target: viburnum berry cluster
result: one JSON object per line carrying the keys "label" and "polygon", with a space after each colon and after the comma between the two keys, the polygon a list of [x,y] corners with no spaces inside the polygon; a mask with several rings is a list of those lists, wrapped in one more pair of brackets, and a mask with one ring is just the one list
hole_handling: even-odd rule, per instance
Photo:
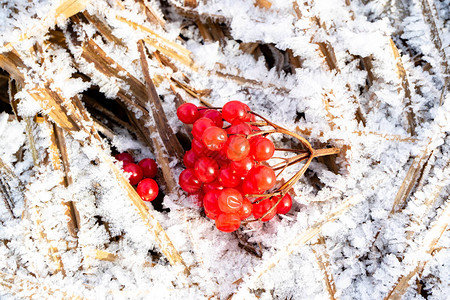
{"label": "viburnum berry cluster", "polygon": [[129,183],[134,186],[136,186],[136,190],[139,196],[145,201],[153,201],[157,197],[159,192],[159,188],[156,182],[153,178],[157,175],[157,165],[154,160],[149,158],[145,158],[141,160],[136,164],[131,154],[125,152],[115,155],[116,160],[121,161],[123,165],[123,171],[128,174]]}
{"label": "viburnum berry cluster", "polygon": [[[247,223],[259,220],[264,222],[272,219],[277,214],[285,214],[289,212],[292,206],[292,199],[288,192],[304,173],[314,157],[339,153],[338,148],[331,148],[315,150],[306,139],[275,124],[254,112],[245,104],[239,101],[230,101],[221,108],[214,108],[198,107],[191,103],[186,103],[180,106],[177,111],[178,119],[186,124],[193,124],[192,131],[193,138],[190,150],[185,153],[183,160],[186,169],[179,175],[179,183],[182,189],[188,193],[198,195],[201,200],[205,213],[209,218],[215,220],[216,227],[220,230],[226,232],[232,232],[238,229],[242,223]],[[304,146],[300,149],[288,149],[276,148],[274,144],[267,136],[276,133],[286,134],[296,139]],[[277,182],[277,177],[289,166],[306,160],[305,165],[291,178],[282,184]],[[290,158],[273,157],[275,151],[284,151],[299,153]],[[271,166],[268,162],[271,158],[284,160],[284,162]],[[254,220],[246,220],[253,214]]]}

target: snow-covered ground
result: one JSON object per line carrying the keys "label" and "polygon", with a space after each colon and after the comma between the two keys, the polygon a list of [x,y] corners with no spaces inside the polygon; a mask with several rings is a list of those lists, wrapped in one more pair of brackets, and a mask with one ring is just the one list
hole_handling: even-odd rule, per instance
{"label": "snow-covered ground", "polygon": [[[21,70],[24,81],[16,95],[21,122],[5,112],[0,114],[0,241],[0,299],[28,298],[151,299],[199,299],[203,298],[264,299],[446,299],[450,293],[449,222],[450,167],[449,24],[450,0],[425,0],[371,1],[317,0],[299,1],[273,0],[269,9],[253,4],[267,1],[221,0],[200,1],[195,9],[183,6],[185,1],[86,1],[86,12],[107,24],[120,44],[104,38],[90,22],[75,25],[56,9],[60,1],[18,1],[0,1],[0,60],[14,47],[26,67]],[[118,75],[144,81],[137,45],[138,40],[146,39],[149,50],[166,54],[162,39],[174,43],[171,48],[189,52],[195,66],[171,59],[178,69],[162,68],[155,58],[149,60],[151,78],[189,78],[189,85],[196,90],[212,90],[203,99],[215,106],[221,106],[231,100],[240,100],[273,122],[303,135],[316,147],[335,146],[342,150],[336,161],[337,173],[322,161],[313,161],[307,174],[293,188],[294,207],[289,214],[264,223],[252,223],[241,228],[239,236],[218,231],[183,192],[166,190],[163,205],[171,211],[157,212],[148,204],[152,217],[149,225],[138,213],[108,163],[99,154],[99,145],[83,141],[86,136],[82,130],[65,135],[72,182],[67,188],[60,184],[64,174],[47,163],[53,127],[50,122],[32,120],[37,113],[53,115],[32,97],[41,86],[60,93],[66,101],[95,86],[113,103],[120,93],[134,93],[124,78],[107,76],[87,59],[77,41],[92,41],[123,70]],[[156,156],[148,147],[123,128],[114,127],[114,138],[102,142],[120,151],[131,151],[139,158]],[[148,229],[159,222],[190,271],[187,277],[182,264],[171,265],[160,251],[160,236]],[[174,131],[184,130],[175,113],[176,108],[169,80],[162,79],[156,90],[164,97],[163,108]],[[228,31],[220,41],[206,40],[199,31],[199,23],[217,22]],[[67,226],[66,201],[73,201],[79,213],[80,227],[75,236]],[[151,5],[154,15],[166,21],[163,26],[149,22],[141,3]],[[64,45],[48,42],[53,24],[65,35]],[[176,88],[185,101],[201,104],[184,90]],[[258,51],[271,51],[274,62],[272,66]],[[260,49],[250,53],[243,50],[243,44],[255,45]],[[27,132],[33,134],[37,158],[31,149]],[[183,168],[171,158],[176,179]],[[113,259],[98,259],[99,250],[112,255]],[[272,138],[279,145],[290,143],[276,135]],[[294,167],[283,175],[286,180],[298,169]],[[296,69],[288,66],[293,56],[298,62]],[[258,255],[251,254],[243,245],[254,248]],[[86,121],[79,127],[88,129],[92,124]],[[186,13],[198,17],[197,24]],[[34,44],[39,45],[39,51],[31,50]],[[84,73],[89,79],[82,78],[76,73]],[[146,126],[154,125],[151,117]]]}

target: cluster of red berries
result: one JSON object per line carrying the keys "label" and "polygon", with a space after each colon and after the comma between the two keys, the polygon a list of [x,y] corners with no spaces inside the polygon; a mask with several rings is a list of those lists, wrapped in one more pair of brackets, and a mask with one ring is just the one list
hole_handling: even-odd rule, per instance
{"label": "cluster of red berries", "polygon": [[178,108],[177,113],[178,119],[186,124],[193,124],[192,132],[193,138],[191,149],[185,153],[183,160],[186,169],[180,174],[179,181],[181,188],[189,194],[198,194],[202,202],[206,215],[211,219],[215,220],[216,227],[221,231],[230,232],[237,230],[241,225],[241,221],[253,215],[256,219],[267,221],[271,219],[277,214],[286,214],[292,206],[292,200],[289,194],[285,194],[281,200],[276,197],[262,196],[265,192],[273,188],[276,183],[276,177],[274,169],[262,163],[273,157],[275,149],[273,142],[267,138],[256,124],[255,116],[247,105],[239,101],[230,101],[224,105],[222,109],[210,109],[189,103],[185,103]]}
{"label": "cluster of red berries", "polygon": [[119,154],[115,155],[116,160],[121,161],[123,165],[123,171],[129,175],[129,180],[130,184],[134,186],[137,185],[136,190],[139,196],[145,201],[153,201],[157,197],[159,190],[158,186],[156,182],[153,178],[157,175],[157,164],[153,159],[147,158],[142,159],[137,165],[132,156],[128,153],[124,152]]}

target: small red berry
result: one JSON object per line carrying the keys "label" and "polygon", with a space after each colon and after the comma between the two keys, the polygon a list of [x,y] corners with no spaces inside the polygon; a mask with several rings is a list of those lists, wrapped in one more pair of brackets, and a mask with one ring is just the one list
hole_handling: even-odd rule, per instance
{"label": "small red berry", "polygon": [[247,218],[251,215],[252,215],[253,205],[249,199],[245,198],[244,197],[243,202],[241,209],[238,212],[239,215],[241,220],[243,220]]}
{"label": "small red berry", "polygon": [[123,168],[124,172],[129,174],[129,181],[131,185],[135,185],[139,183],[143,178],[143,172],[141,168],[137,165],[133,163],[129,163],[123,166]]}
{"label": "small red berry", "polygon": [[179,184],[182,189],[188,193],[192,194],[200,191],[202,183],[201,182],[197,177],[194,170],[189,168],[182,171],[179,177]]}
{"label": "small red berry", "polygon": [[242,102],[238,101],[230,101],[224,105],[222,109],[222,113],[223,119],[232,124],[235,120],[242,120],[242,121],[248,118],[248,112],[249,110]]}
{"label": "small red berry", "polygon": [[191,145],[192,149],[190,150],[193,150],[197,157],[206,156],[211,156],[214,152],[208,149],[202,140],[197,140],[199,139],[194,138]]}
{"label": "small red berry", "polygon": [[197,106],[191,103],[184,103],[177,109],[177,113],[178,119],[182,122],[186,124],[193,124],[200,116],[199,112],[198,111]]}
{"label": "small red berry", "polygon": [[124,152],[115,155],[115,159],[119,161],[122,161],[124,165],[127,163],[134,163],[134,161],[133,156],[126,152]]}
{"label": "small red berry", "polygon": [[203,198],[203,204],[205,211],[205,212],[210,219],[216,219],[218,215],[222,213],[219,208],[218,203],[218,198],[220,193],[221,192],[217,190],[213,190],[205,194]]}
{"label": "small red berry", "polygon": [[198,106],[199,119],[200,118],[202,118],[208,109],[207,107],[203,106]]}
{"label": "small red berry", "polygon": [[215,222],[216,226],[217,229],[224,232],[231,232],[236,231],[240,226],[240,222],[241,224],[240,218],[238,214],[231,214],[221,213],[217,218]]}
{"label": "small red berry", "polygon": [[142,168],[145,179],[146,178],[154,178],[157,174],[157,166],[156,162],[153,159],[147,158],[144,159],[143,159],[137,164]]}
{"label": "small red berry", "polygon": [[227,187],[232,188],[238,186],[241,181],[240,177],[230,168],[229,167],[227,168],[221,169],[219,173],[218,180],[224,187]]}
{"label": "small red berry", "polygon": [[226,146],[227,148],[226,150],[227,158],[233,161],[238,161],[243,159],[247,156],[250,151],[250,145],[248,141],[245,137],[239,136],[230,136],[228,140],[228,142]]}
{"label": "small red berry", "polygon": [[275,149],[273,142],[266,138],[261,136],[257,136],[259,137],[251,141],[251,148],[250,155],[254,156],[255,161],[265,161],[269,159],[273,156]]}
{"label": "small red berry", "polygon": [[222,149],[226,143],[228,138],[226,131],[221,128],[214,126],[208,128],[204,131],[202,136],[202,140],[204,144],[208,149],[213,151],[217,151]]}
{"label": "small red berry", "polygon": [[[292,199],[290,195],[289,194],[285,194],[278,205],[277,206],[277,213],[280,214],[287,214],[290,210],[292,207]],[[274,201],[276,202],[278,201],[278,197],[274,197]]]}
{"label": "small red berry", "polygon": [[242,187],[242,191],[244,195],[251,194],[261,194],[265,191],[260,190],[256,184],[251,180],[248,179],[250,178],[246,178],[243,180]]}
{"label": "small red berry", "polygon": [[187,169],[188,168],[194,168],[195,162],[197,160],[197,156],[193,150],[190,150],[186,152],[183,157],[183,162]]}
{"label": "small red berry", "polygon": [[230,164],[231,169],[236,172],[239,176],[243,177],[247,176],[247,175],[252,168],[254,167],[255,163],[251,157],[247,156],[242,160],[236,161],[232,161]]}
{"label": "small red berry", "polygon": [[215,181],[209,183],[205,183],[203,186],[203,190],[206,194],[207,193],[214,190],[223,190],[224,188],[222,184],[217,180],[213,180]]}
{"label": "small red berry", "polygon": [[[269,199],[265,199],[258,203],[254,203],[253,206],[253,214],[256,219],[260,218],[266,213],[274,206],[276,202],[274,202],[272,198],[267,198]],[[277,211],[276,207],[270,211],[268,215],[261,219],[261,221],[265,222],[270,220],[276,215]]]}
{"label": "small red berry", "polygon": [[247,111],[247,115],[246,116],[243,120],[245,122],[255,122],[256,120],[256,118],[254,114],[250,113],[251,111],[250,107],[247,104],[243,103],[244,106]]}
{"label": "small red berry", "polygon": [[211,119],[215,124],[216,126],[221,128],[223,127],[223,123],[222,114],[218,111],[214,109],[207,109],[202,116],[203,117]]}
{"label": "small red berry", "polygon": [[193,126],[192,133],[195,139],[201,140],[202,138],[203,132],[208,128],[212,126],[215,126],[214,122],[211,119],[202,117],[196,121],[195,122]]}
{"label": "small red berry", "polygon": [[159,190],[158,186],[155,180],[154,180],[150,178],[147,178],[140,181],[136,189],[137,192],[141,198],[145,201],[152,201],[157,197]]}
{"label": "small red berry", "polygon": [[244,181],[244,185],[246,181],[251,183],[252,185],[257,187],[257,189],[261,191],[265,191],[270,189],[274,186],[276,182],[276,178],[275,173],[272,168],[263,165],[259,165],[259,166],[254,167],[249,173],[245,179]]}
{"label": "small red berry", "polygon": [[217,177],[219,173],[219,167],[217,162],[213,159],[209,157],[200,157],[195,163],[194,169],[198,179],[204,183],[208,183],[214,181]]}
{"label": "small red berry", "polygon": [[241,209],[243,201],[243,198],[241,194],[238,190],[231,188],[227,188],[220,192],[218,199],[218,202],[220,210],[225,213],[236,213]]}
{"label": "small red berry", "polygon": [[236,134],[248,135],[252,133],[252,129],[251,126],[241,121],[235,121],[226,131],[229,135]]}

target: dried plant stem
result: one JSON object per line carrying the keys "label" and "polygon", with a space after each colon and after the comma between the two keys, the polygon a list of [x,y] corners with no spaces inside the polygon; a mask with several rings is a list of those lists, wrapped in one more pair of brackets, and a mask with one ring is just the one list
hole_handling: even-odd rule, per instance
{"label": "dried plant stem", "polygon": [[158,95],[150,77],[144,43],[141,40],[138,44],[138,50],[140,54],[141,64],[146,84],[149,101],[154,108],[151,112],[155,123],[153,132],[158,132],[161,140],[165,142],[165,145],[162,145],[158,138],[152,138],[157,155],[158,164],[162,170],[163,174],[168,190],[173,191],[177,189],[178,185],[174,177],[170,163],[169,158],[173,157],[181,161],[183,156],[184,151],[168,123],[167,117],[164,112]]}
{"label": "dried plant stem", "polygon": [[[256,197],[261,198],[256,202],[258,203],[270,197],[276,196],[280,196],[272,207],[258,219],[260,221],[273,211],[281,201],[283,197],[303,175],[306,171],[314,158],[326,156],[339,153],[341,151],[337,148],[329,148],[317,150],[313,149],[312,145],[304,138],[298,134],[290,131],[270,121],[266,118],[254,112],[250,112],[261,119],[269,126],[273,128],[256,132],[247,136],[248,139],[255,136],[279,133],[293,137],[299,141],[307,150],[305,153],[303,149],[299,149],[302,153],[296,156],[287,159],[282,163],[281,163],[271,167],[276,171],[282,169],[276,176],[277,178],[290,165],[306,160],[306,162],[299,171],[288,180],[280,187],[271,193],[258,195],[247,194],[246,197]],[[244,222],[244,224],[256,221],[257,220],[251,220]],[[295,151],[295,149],[287,149],[291,151]]]}
{"label": "dried plant stem", "polygon": [[19,179],[6,163],[5,164],[1,158],[0,159],[0,173],[4,173],[7,176],[12,179],[15,179],[20,181]]}
{"label": "dried plant stem", "polygon": [[174,42],[168,40],[159,35],[152,30],[146,27],[126,19],[122,17],[118,17],[116,19],[129,25],[135,29],[139,29],[149,34],[149,37],[144,39],[145,42],[159,50],[163,54],[181,63],[194,69],[196,69],[193,61],[190,56],[191,52],[182,46]]}
{"label": "dried plant stem", "polygon": [[[49,120],[46,120],[47,125],[50,127],[51,140],[51,144],[49,150],[51,158],[52,165],[55,170],[61,170],[64,172],[64,176],[61,180],[65,187],[67,187],[72,184],[72,179],[69,173],[70,167],[67,150],[65,142],[64,134],[61,128],[56,125]],[[77,232],[80,226],[80,219],[78,211],[75,206],[74,201],[68,201],[62,203],[66,208],[65,214],[68,218],[68,230],[71,236],[75,239],[77,239]]]}
{"label": "dried plant stem", "polygon": [[260,8],[266,9],[270,9],[272,5],[272,3],[270,1],[266,0],[255,0],[255,6],[259,7]]}
{"label": "dried plant stem", "polygon": [[102,250],[95,249],[95,259],[99,260],[112,262],[116,260],[117,260],[118,256],[115,254]]}
{"label": "dried plant stem", "polygon": [[426,163],[430,158],[433,154],[433,151],[429,151],[427,146],[419,155],[415,157],[397,193],[392,206],[391,213],[392,214],[399,211],[403,206],[410,194],[414,186],[415,186]]}
{"label": "dried plant stem", "polygon": [[[56,8],[53,15],[51,14],[45,19],[52,18],[55,20],[61,20],[62,18],[66,19],[71,17],[79,12],[84,10],[91,0],[62,0]],[[28,32],[33,32],[33,28],[30,28],[23,31],[21,36],[18,42],[28,39],[33,35]],[[9,43],[4,46],[5,50],[11,51],[14,48],[15,42]],[[40,23],[47,24],[46,20],[44,20]]]}
{"label": "dried plant stem", "polygon": [[24,117],[24,120],[26,125],[25,130],[26,128],[26,134],[28,142],[28,145],[31,152],[34,165],[34,166],[38,166],[39,164],[39,159],[35,143],[33,132],[33,126],[32,124],[33,122],[31,117]]}
{"label": "dried plant stem", "polygon": [[411,93],[409,85],[409,82],[407,78],[405,69],[404,69],[401,57],[395,44],[391,38],[390,40],[390,45],[393,52],[394,58],[396,61],[396,67],[398,76],[401,80],[401,86],[404,91],[405,95],[405,112],[408,124],[407,130],[410,135],[413,136],[415,135],[415,128],[416,126],[413,112],[411,107]]}
{"label": "dried plant stem", "polygon": [[[425,255],[417,255],[417,253],[412,253],[411,256],[418,259],[415,267],[409,273],[402,275],[392,289],[384,299],[400,300],[409,287],[409,283],[413,277],[417,274],[421,274],[423,270],[429,259],[429,255],[432,255],[440,238],[445,231],[449,223],[450,219],[450,198],[447,198],[445,205],[440,215],[432,227],[428,231],[425,235],[422,244],[422,246],[419,253],[427,254]],[[405,261],[409,261],[406,258]]]}
{"label": "dried plant stem", "polygon": [[0,194],[2,194],[4,196],[0,198],[2,198],[5,206],[8,212],[12,218],[15,218],[14,211],[13,213],[14,203],[10,194],[9,188],[8,188],[7,184],[1,175],[2,175],[0,172]]}
{"label": "dried plant stem", "polygon": [[330,267],[329,255],[326,251],[326,246],[324,237],[320,233],[317,244],[311,245],[311,249],[315,255],[319,268],[322,270],[326,289],[327,289],[329,296],[330,300],[337,300],[336,293],[336,288],[333,276]]}

